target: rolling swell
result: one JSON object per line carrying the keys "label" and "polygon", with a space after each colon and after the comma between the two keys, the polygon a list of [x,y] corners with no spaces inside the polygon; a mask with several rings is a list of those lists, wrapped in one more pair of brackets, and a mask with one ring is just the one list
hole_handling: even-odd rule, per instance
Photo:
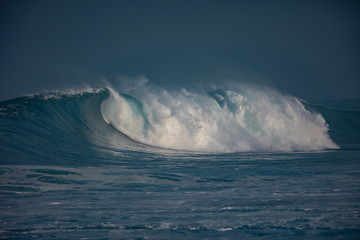
{"label": "rolling swell", "polygon": [[27,163],[58,164],[80,161],[84,163],[91,164],[93,160],[101,155],[121,149],[126,149],[130,148],[135,150],[138,144],[133,142],[104,122],[100,112],[100,106],[102,101],[109,97],[109,91],[105,89],[92,89],[94,90],[75,93],[52,93],[18,98],[6,101],[0,103],[0,151],[4,163],[16,164],[22,163],[25,159]]}
{"label": "rolling swell", "polygon": [[205,94],[188,92],[184,89],[177,92],[170,92],[163,90],[150,90],[144,94],[132,96],[118,93],[109,87],[76,93],[53,93],[17,98],[0,103],[0,152],[4,163],[21,163],[22,159],[50,165],[54,159],[63,159],[60,161],[74,161],[79,155],[84,163],[102,154],[117,153],[128,150],[145,152],[161,151],[161,148],[207,152],[288,151],[319,150],[337,148],[358,148],[360,136],[359,122],[360,112],[332,110],[303,103],[296,98],[273,92],[267,92],[248,89],[241,91],[217,90]]}
{"label": "rolling swell", "polygon": [[360,111],[356,110],[346,110],[330,109],[326,107],[310,105],[305,105],[311,111],[315,111],[321,114],[326,120],[329,126],[329,134],[331,138],[339,145],[341,149],[360,149]]}

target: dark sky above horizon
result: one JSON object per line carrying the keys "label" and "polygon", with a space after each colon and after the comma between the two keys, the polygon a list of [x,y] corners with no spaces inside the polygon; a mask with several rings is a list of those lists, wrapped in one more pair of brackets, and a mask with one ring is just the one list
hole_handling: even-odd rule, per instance
{"label": "dark sky above horizon", "polygon": [[143,74],[152,82],[157,84],[182,86],[195,81],[203,83],[212,82],[220,82],[224,79],[231,79],[235,81],[259,81],[299,97],[309,99],[360,98],[360,1],[354,1],[213,1],[177,1],[173,0],[165,1],[83,1],[25,1],[14,0],[0,2],[0,81],[1,85],[0,100],[48,90],[70,88],[82,83],[96,85],[100,75],[110,80],[115,79],[118,74],[131,75]]}

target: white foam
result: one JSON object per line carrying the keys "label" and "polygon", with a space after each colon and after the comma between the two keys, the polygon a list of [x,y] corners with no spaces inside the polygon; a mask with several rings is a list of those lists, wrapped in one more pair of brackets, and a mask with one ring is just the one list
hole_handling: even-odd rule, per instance
{"label": "white foam", "polygon": [[279,93],[273,90],[250,87],[245,87],[240,91],[225,90],[212,92],[211,94],[190,92],[184,89],[177,91],[169,91],[160,88],[150,87],[134,92],[134,96],[142,103],[142,107],[138,107],[128,99],[111,89],[111,96],[102,105],[101,111],[105,121],[133,139],[150,145],[167,148],[211,152],[275,151],[316,150],[339,148],[330,138],[328,134],[328,126],[321,114],[309,112],[297,98]]}

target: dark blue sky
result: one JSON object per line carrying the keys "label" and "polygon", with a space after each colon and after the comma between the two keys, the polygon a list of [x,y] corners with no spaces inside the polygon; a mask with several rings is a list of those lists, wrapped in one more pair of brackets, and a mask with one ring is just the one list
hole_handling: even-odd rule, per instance
{"label": "dark blue sky", "polygon": [[360,98],[360,1],[187,1],[23,1],[0,1],[0,79],[1,83],[0,100],[41,91],[74,87],[83,82],[96,85],[100,75],[112,80],[119,74],[132,75],[143,74],[156,84],[185,86],[192,82],[220,82],[224,79],[231,79],[237,81],[260,81],[302,98],[309,99]]}

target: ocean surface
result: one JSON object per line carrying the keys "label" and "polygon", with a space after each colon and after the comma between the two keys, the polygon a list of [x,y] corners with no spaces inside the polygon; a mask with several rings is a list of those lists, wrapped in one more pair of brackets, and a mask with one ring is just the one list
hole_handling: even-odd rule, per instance
{"label": "ocean surface", "polygon": [[0,239],[360,239],[360,108],[357,100],[315,104],[269,89],[249,87],[235,90],[215,89],[211,91],[169,90],[153,87],[124,92],[108,87],[78,91],[54,92],[22,97],[0,102]]}

